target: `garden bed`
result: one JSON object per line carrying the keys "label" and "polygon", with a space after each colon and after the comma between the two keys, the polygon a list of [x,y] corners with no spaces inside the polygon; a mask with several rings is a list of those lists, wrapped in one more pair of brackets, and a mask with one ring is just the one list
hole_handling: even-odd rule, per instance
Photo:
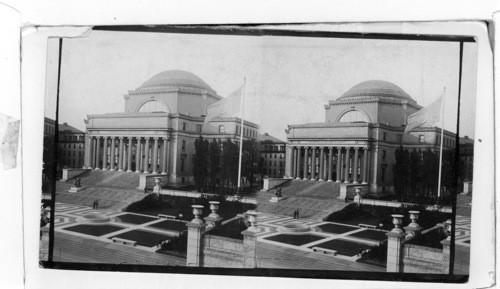
{"label": "garden bed", "polygon": [[326,232],[336,234],[342,234],[347,232],[352,231],[359,229],[358,227],[347,226],[338,224],[328,223],[329,224],[325,224],[317,226],[319,228],[324,232]]}
{"label": "garden bed", "polygon": [[124,229],[123,227],[112,225],[96,225],[80,224],[82,225],[77,225],[69,227],[63,228],[63,230],[65,230],[79,233],[98,237],[101,236],[117,231]]}
{"label": "garden bed", "polygon": [[143,216],[132,214],[123,214],[121,215],[113,217],[118,221],[118,220],[124,223],[126,223],[138,225],[153,221],[159,219],[147,216]]}
{"label": "garden bed", "polygon": [[123,233],[107,238],[109,239],[115,238],[115,237],[128,240],[136,241],[138,245],[149,247],[157,246],[162,242],[171,239],[172,237],[154,232],[141,230],[134,230]]}
{"label": "garden bed", "polygon": [[351,257],[373,247],[373,246],[368,245],[355,242],[343,239],[335,239],[322,243],[314,245],[313,247],[324,248],[324,249],[335,250],[337,254]]}
{"label": "garden bed", "polygon": [[311,234],[281,234],[277,235],[265,238],[264,239],[276,242],[283,243],[291,245],[300,246],[313,242],[320,240],[325,238],[325,237],[317,235]]}

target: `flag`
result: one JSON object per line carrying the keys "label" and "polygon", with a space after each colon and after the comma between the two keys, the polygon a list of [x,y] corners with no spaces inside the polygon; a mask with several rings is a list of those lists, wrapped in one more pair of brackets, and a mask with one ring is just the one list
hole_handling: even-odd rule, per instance
{"label": "flag", "polygon": [[425,127],[432,127],[436,125],[440,120],[442,104],[444,98],[444,94],[436,100],[431,104],[412,114],[408,118],[408,124],[407,124],[404,132],[406,133],[409,132],[415,128],[420,126]]}
{"label": "flag", "polygon": [[243,84],[242,86],[232,93],[227,97],[211,105],[207,109],[207,115],[205,119],[204,124],[211,122],[214,119],[220,117],[231,117],[235,116],[240,111],[240,107],[242,95],[243,88]]}

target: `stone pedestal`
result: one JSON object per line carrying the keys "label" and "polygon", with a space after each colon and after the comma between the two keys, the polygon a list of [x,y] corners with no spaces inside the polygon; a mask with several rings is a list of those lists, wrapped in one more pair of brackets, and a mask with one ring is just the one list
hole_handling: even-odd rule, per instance
{"label": "stone pedestal", "polygon": [[47,224],[47,225],[41,228],[40,231],[40,236],[39,255],[39,260],[42,261],[48,261],[49,240],[49,236],[50,224]]}
{"label": "stone pedestal", "polygon": [[195,223],[191,222],[186,224],[188,228],[187,243],[187,247],[186,266],[193,267],[202,267],[202,248],[203,234],[207,225],[203,223]]}
{"label": "stone pedestal", "polygon": [[283,196],[279,197],[275,196],[272,196],[270,200],[269,201],[269,202],[276,203],[277,203],[284,198]]}
{"label": "stone pedestal", "polygon": [[84,187],[79,187],[73,186],[67,191],[70,193],[76,193],[82,190],[84,190]]}
{"label": "stone pedestal", "polygon": [[419,235],[422,228],[417,222],[419,214],[419,211],[409,211],[410,215],[411,222],[408,226],[404,227],[405,231],[407,234],[406,239],[410,239]]}
{"label": "stone pedestal", "polygon": [[390,272],[397,273],[402,272],[403,268],[403,246],[405,239],[406,233],[402,232],[395,232],[391,231],[386,234],[388,236],[387,253],[387,263],[386,272]]}
{"label": "stone pedestal", "polygon": [[256,238],[257,240],[256,232],[252,231],[246,230],[241,233],[243,236],[243,246],[244,250],[243,259],[244,257],[243,264],[244,268],[255,268],[257,267],[256,246]]}

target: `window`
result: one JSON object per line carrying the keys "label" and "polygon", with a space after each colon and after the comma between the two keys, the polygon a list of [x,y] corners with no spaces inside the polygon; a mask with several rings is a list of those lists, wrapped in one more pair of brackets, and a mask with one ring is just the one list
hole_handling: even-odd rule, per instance
{"label": "window", "polygon": [[382,160],[386,160],[386,152],[384,149],[382,152]]}
{"label": "window", "polygon": [[424,143],[425,141],[425,135],[419,135],[419,143]]}
{"label": "window", "polygon": [[140,107],[138,111],[141,112],[170,112],[168,108],[162,103],[158,101],[153,100],[145,103]]}
{"label": "window", "polygon": [[402,142],[402,135],[397,135],[397,141],[400,145]]}
{"label": "window", "polygon": [[363,112],[355,110],[351,110],[342,115],[342,116],[339,120],[339,122],[369,122],[368,118]]}
{"label": "window", "polygon": [[182,140],[182,150],[185,150],[186,146],[186,141],[184,140]]}
{"label": "window", "polygon": [[219,125],[219,133],[224,133],[225,132],[225,128],[224,125]]}
{"label": "window", "polygon": [[199,124],[197,125],[196,126],[197,133],[201,133],[202,131],[202,125]]}
{"label": "window", "polygon": [[184,172],[185,158],[184,154],[181,158],[181,172]]}
{"label": "window", "polygon": [[184,131],[186,131],[186,122],[183,122],[182,129]]}
{"label": "window", "polygon": [[383,139],[385,142],[386,138],[386,132],[383,132]]}

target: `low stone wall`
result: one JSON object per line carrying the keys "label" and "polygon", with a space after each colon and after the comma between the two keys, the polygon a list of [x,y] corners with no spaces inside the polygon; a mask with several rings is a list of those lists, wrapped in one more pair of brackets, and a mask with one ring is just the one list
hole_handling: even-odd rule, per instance
{"label": "low stone wall", "polygon": [[245,268],[243,240],[232,239],[218,236],[208,235],[204,235],[203,239],[202,256],[202,263],[204,267],[222,267],[241,268]]}
{"label": "low stone wall", "polygon": [[276,178],[265,178],[263,181],[263,191],[268,191],[272,189],[289,181],[290,181],[290,179]]}
{"label": "low stone wall", "polygon": [[161,183],[164,184],[168,183],[168,175],[166,174],[140,174],[139,185],[136,189],[144,190],[145,187],[152,188],[156,185],[155,182],[155,177],[161,177]]}
{"label": "low stone wall", "polygon": [[360,202],[361,204],[366,205],[380,206],[389,207],[393,207],[397,208],[401,206],[402,204],[398,202],[388,201],[379,200],[371,199],[361,199]]}
{"label": "low stone wall", "polygon": [[78,176],[90,170],[91,169],[85,169],[69,168],[65,169],[63,169],[63,173],[61,181],[66,181],[73,178]]}
{"label": "low stone wall", "polygon": [[404,244],[403,253],[403,273],[414,273],[437,274],[448,274],[449,268],[449,254],[446,254],[445,250],[441,249],[433,248],[410,244]]}
{"label": "low stone wall", "polygon": [[348,183],[350,184],[341,183],[340,186],[340,194],[338,198],[343,200],[347,197],[350,198],[354,197],[356,195],[355,190],[356,186],[361,188],[361,194],[364,198],[368,193],[369,187],[367,184],[356,184]]}

